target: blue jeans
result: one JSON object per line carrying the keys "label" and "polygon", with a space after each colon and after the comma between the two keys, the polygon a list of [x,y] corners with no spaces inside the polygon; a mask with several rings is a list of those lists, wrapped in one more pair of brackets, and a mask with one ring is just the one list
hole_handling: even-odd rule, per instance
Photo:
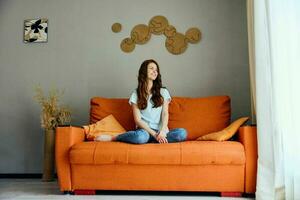
{"label": "blue jeans", "polygon": [[[154,143],[158,143],[158,141],[144,129],[138,129],[134,131],[129,131],[119,135],[116,137],[116,141],[124,142],[128,143],[137,144]],[[168,132],[166,137],[168,141],[168,143],[171,143],[185,141],[187,137],[187,132],[185,129],[181,128],[175,128],[177,129],[173,129]],[[157,132],[159,131],[155,130],[153,130]]]}

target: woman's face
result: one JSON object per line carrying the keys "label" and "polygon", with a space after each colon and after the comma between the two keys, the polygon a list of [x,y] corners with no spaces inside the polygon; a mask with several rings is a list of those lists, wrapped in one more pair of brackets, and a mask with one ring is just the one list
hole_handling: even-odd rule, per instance
{"label": "woman's face", "polygon": [[155,63],[149,63],[147,69],[147,78],[153,81],[154,80],[156,79],[158,75],[158,71],[157,66]]}

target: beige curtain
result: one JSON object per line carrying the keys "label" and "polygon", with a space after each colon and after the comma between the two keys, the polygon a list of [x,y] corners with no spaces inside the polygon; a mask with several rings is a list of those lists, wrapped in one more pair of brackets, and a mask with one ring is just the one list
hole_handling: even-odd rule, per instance
{"label": "beige curtain", "polygon": [[249,58],[249,65],[250,83],[251,111],[251,120],[252,124],[256,124],[256,92],[255,73],[255,50],[254,31],[254,7],[253,0],[247,0],[247,18],[248,34],[248,38]]}

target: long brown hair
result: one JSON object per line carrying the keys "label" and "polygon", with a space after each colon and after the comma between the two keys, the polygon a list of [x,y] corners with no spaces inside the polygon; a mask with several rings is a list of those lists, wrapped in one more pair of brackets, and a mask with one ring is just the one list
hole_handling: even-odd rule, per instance
{"label": "long brown hair", "polygon": [[158,73],[157,78],[153,81],[153,85],[151,89],[152,96],[151,99],[154,105],[153,106],[154,108],[159,107],[163,104],[163,98],[160,92],[160,90],[162,87],[161,75],[160,72],[158,63],[154,60],[152,59],[148,59],[150,60],[145,60],[141,65],[139,70],[138,81],[137,95],[138,99],[137,104],[138,108],[142,110],[146,108],[147,106],[148,93],[147,92],[148,83],[147,80],[148,64],[152,63],[156,64]]}

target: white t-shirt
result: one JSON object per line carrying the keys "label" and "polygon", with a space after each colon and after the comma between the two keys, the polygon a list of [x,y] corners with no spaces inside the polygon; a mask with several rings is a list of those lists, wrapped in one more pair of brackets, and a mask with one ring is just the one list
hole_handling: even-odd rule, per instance
{"label": "white t-shirt", "polygon": [[[152,95],[151,94],[148,98],[147,102],[147,106],[144,110],[140,110],[142,120],[146,122],[150,128],[157,130],[160,130],[162,123],[161,125],[161,120],[162,106],[154,108],[153,109],[153,104],[151,99]],[[167,89],[166,88],[162,88],[161,87],[160,92],[165,102],[166,101],[171,101],[171,97]],[[138,91],[134,90],[131,95],[129,100],[129,104],[132,105],[132,103],[137,104],[137,92]]]}

